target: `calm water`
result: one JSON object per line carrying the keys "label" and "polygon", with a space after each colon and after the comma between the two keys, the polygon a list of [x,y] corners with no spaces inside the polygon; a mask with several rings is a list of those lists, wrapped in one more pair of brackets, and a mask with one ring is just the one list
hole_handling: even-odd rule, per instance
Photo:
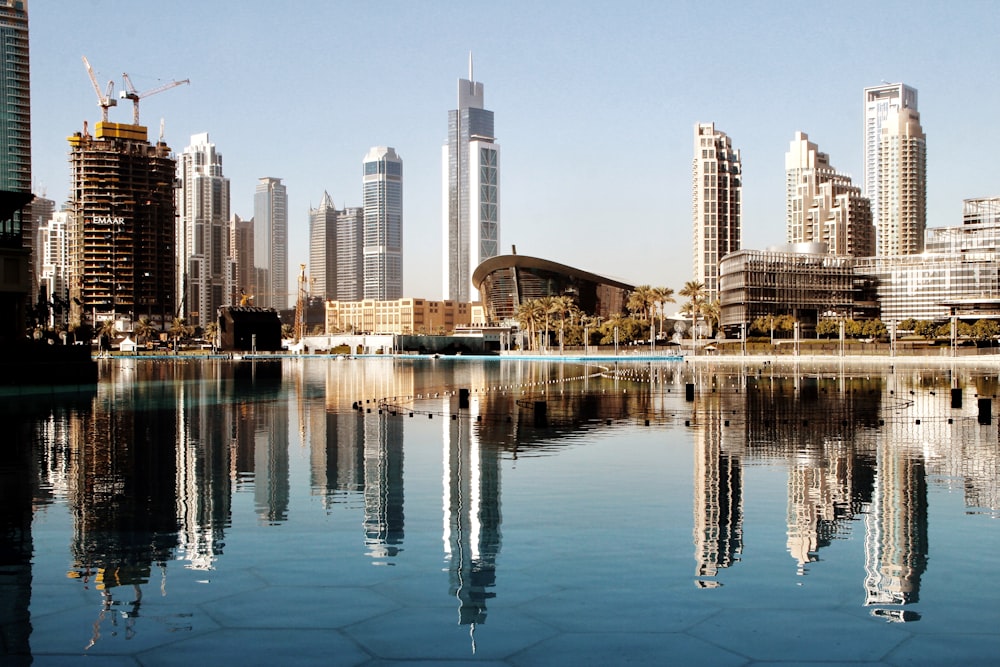
{"label": "calm water", "polygon": [[91,394],[4,399],[7,456],[1,471],[3,664],[192,665],[221,660],[234,664],[383,664],[401,661],[526,665],[825,663],[995,664],[1000,654],[1000,488],[998,369],[811,366],[644,364],[370,358],[339,361],[315,358],[265,362],[120,360],[103,362],[101,384]]}

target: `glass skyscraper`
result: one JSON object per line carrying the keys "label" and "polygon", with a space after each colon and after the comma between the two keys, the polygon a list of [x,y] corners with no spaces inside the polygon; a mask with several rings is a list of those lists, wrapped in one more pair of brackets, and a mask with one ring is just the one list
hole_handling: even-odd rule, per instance
{"label": "glass skyscraper", "polygon": [[443,299],[464,302],[475,300],[471,279],[474,270],[484,260],[498,255],[499,243],[499,147],[495,142],[493,112],[485,109],[483,84],[473,81],[472,60],[470,54],[469,79],[458,80],[458,108],[448,112],[448,141],[443,150]]}
{"label": "glass skyscraper", "polygon": [[4,147],[3,160],[0,160],[0,191],[31,192],[30,100],[29,79],[29,48],[27,2],[23,0],[0,0],[0,57],[2,64],[0,71],[0,146]]}
{"label": "glass skyscraper", "polygon": [[287,198],[286,189],[280,178],[262,177],[256,187],[254,202],[254,264],[256,277],[253,305],[281,310],[287,308],[288,300]]}
{"label": "glass skyscraper", "polygon": [[402,161],[392,147],[377,146],[370,149],[363,162],[363,204],[364,212],[363,235],[363,299],[392,300],[402,298]]}

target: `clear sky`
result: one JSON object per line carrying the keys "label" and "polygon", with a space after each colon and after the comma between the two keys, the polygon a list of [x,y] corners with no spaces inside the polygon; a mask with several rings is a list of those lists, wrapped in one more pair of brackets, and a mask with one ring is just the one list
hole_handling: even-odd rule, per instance
{"label": "clear sky", "polygon": [[[441,299],[441,149],[447,135],[447,111],[456,107],[457,79],[466,77],[470,50],[501,149],[501,246],[629,282],[680,288],[691,277],[691,167],[694,123],[714,121],[742,152],[744,176],[743,247],[756,249],[784,242],[784,154],[796,131],[805,131],[837,168],[862,183],[862,88],[900,80],[918,89],[921,120],[928,142],[928,227],[960,224],[962,198],[1000,195],[998,168],[1000,89],[1000,5],[994,2],[615,2],[564,1],[526,2],[294,2],[206,0],[30,0],[33,169],[36,187],[59,204],[68,196],[67,136],[101,117],[81,56],[87,55],[102,85],[127,71],[140,92],[177,78],[192,82],[141,101],[142,120],[154,140],[164,119],[165,139],[178,154],[196,133],[207,132],[224,157],[224,173],[231,180],[232,213],[252,217],[254,184],[262,176],[281,177],[288,188],[291,282],[308,253],[308,211],[328,190],[338,207],[361,205],[361,160],[372,145],[392,145],[404,161],[404,293],[408,296]],[[109,119],[131,123],[131,104],[124,100]]]}

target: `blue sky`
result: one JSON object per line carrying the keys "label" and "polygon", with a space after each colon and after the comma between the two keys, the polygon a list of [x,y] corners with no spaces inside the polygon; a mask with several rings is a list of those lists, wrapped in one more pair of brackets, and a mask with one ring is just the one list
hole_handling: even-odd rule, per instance
{"label": "blue sky", "polygon": [[[456,79],[466,76],[470,50],[501,147],[501,251],[542,257],[629,282],[680,287],[691,278],[691,165],[693,124],[714,121],[742,152],[744,175],[743,247],[761,248],[784,241],[784,154],[796,131],[806,132],[837,168],[861,182],[862,88],[887,80],[917,87],[922,124],[928,140],[928,226],[959,225],[962,198],[1000,195],[995,155],[1000,144],[998,65],[1000,61],[1000,12],[994,2],[619,2],[314,2],[91,0],[30,0],[33,168],[36,187],[61,204],[68,195],[67,136],[101,117],[80,56],[87,55],[102,85],[126,71],[141,92],[173,79],[189,78],[191,83],[142,100],[142,120],[155,138],[163,118],[166,142],[179,154],[195,133],[208,132],[224,158],[224,171],[231,181],[233,213],[250,218],[255,182],[262,176],[281,177],[289,190],[290,269],[307,260],[308,211],[328,190],[339,207],[361,205],[361,159],[372,145],[393,145],[404,161],[404,291],[407,296],[441,298],[441,148],[446,138],[448,110],[456,106]],[[131,105],[111,109],[111,121],[131,122]]]}

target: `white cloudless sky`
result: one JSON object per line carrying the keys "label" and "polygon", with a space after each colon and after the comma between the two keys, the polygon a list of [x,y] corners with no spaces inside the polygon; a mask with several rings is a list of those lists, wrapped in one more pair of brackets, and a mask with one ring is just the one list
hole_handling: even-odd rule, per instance
{"label": "white cloudless sky", "polygon": [[[692,277],[691,170],[694,124],[713,121],[741,149],[744,174],[743,248],[761,248],[784,242],[784,154],[796,131],[805,131],[837,168],[861,184],[862,89],[899,80],[918,89],[921,120],[928,142],[928,227],[960,225],[962,198],[1000,195],[995,156],[1000,148],[1000,38],[1000,5],[994,2],[635,2],[431,2],[263,2],[256,0],[29,0],[32,95],[32,152],[35,189],[62,204],[70,189],[66,137],[101,119],[97,101],[80,56],[87,55],[102,86],[127,72],[140,92],[177,78],[192,82],[142,100],[141,119],[155,141],[163,120],[165,141],[179,154],[194,134],[207,132],[224,158],[224,172],[231,182],[232,212],[249,219],[258,177],[281,177],[288,189],[290,286],[308,254],[308,211],[328,190],[338,207],[361,205],[361,160],[371,146],[392,145],[404,161],[404,293],[408,296],[441,299],[441,148],[447,136],[447,111],[456,107],[457,80],[468,76],[468,53],[473,52],[475,80],[482,81],[501,151],[501,251],[541,257],[635,284],[664,285],[678,289]],[[111,109],[110,121],[131,122],[131,102]]]}

